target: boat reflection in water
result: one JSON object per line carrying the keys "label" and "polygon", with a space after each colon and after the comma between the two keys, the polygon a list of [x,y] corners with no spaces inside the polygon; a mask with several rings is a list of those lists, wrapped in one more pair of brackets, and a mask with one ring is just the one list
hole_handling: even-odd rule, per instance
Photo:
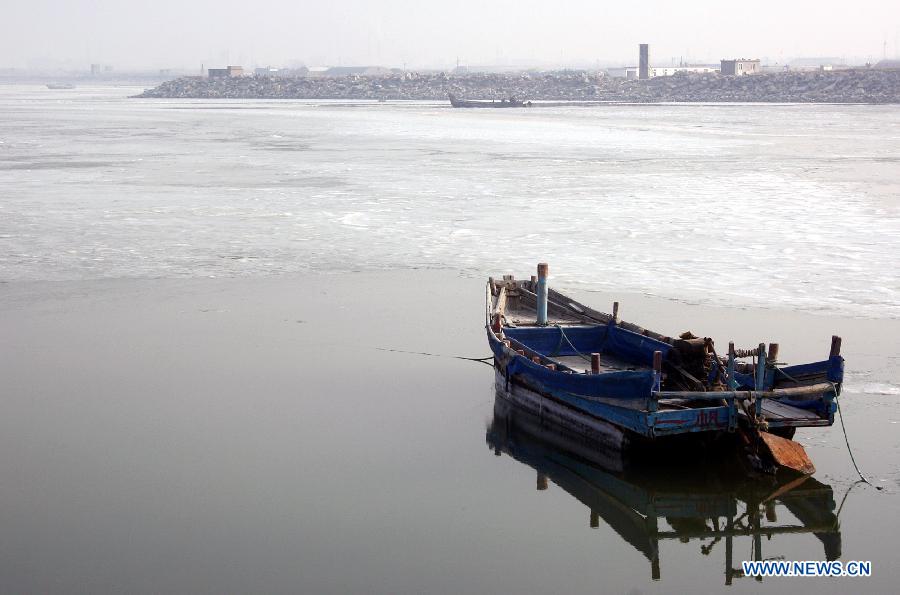
{"label": "boat reflection in water", "polygon": [[[537,471],[537,490],[547,489],[550,480],[588,507],[591,527],[598,527],[601,519],[650,561],[652,579],[660,580],[659,543],[664,540],[701,541],[699,551],[707,556],[721,540],[725,558],[725,585],[742,576],[741,561],[747,559],[745,553],[734,556],[735,545],[741,538],[752,540],[752,560],[763,560],[762,537],[770,539],[783,534],[812,534],[822,542],[826,560],[834,560],[841,556],[841,536],[832,487],[807,476],[778,480],[772,476],[751,478],[732,460],[678,460],[678,453],[628,455],[608,450],[582,436],[554,426],[504,399],[501,391],[497,392],[493,418],[487,430],[487,443],[496,455],[507,454]],[[779,523],[778,518],[786,509],[799,523]]]}

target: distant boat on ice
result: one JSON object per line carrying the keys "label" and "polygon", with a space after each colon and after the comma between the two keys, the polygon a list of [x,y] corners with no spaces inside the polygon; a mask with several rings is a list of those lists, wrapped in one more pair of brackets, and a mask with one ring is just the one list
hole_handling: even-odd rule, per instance
{"label": "distant boat on ice", "polygon": [[453,108],[512,108],[531,107],[532,103],[529,101],[524,102],[519,100],[513,96],[507,99],[503,99],[499,101],[489,100],[465,100],[459,99],[451,93],[448,96]]}

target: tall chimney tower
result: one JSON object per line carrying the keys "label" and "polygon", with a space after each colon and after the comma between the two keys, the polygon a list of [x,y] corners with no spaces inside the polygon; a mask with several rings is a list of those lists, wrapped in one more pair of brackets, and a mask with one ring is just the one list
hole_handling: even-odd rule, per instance
{"label": "tall chimney tower", "polygon": [[639,80],[645,80],[649,79],[649,44],[639,44]]}

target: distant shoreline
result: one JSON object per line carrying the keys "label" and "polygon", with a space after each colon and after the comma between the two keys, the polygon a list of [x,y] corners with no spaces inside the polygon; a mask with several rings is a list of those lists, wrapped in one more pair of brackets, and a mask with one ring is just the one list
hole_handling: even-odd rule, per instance
{"label": "distant shoreline", "polygon": [[502,99],[514,96],[523,101],[542,102],[563,102],[567,105],[589,105],[642,103],[815,103],[848,104],[900,104],[900,70],[859,69],[827,72],[791,72],[733,77],[716,74],[684,74],[641,81],[624,79],[583,72],[448,75],[407,73],[376,76],[300,77],[255,76],[224,78],[185,77],[165,82],[134,97],[142,98],[363,100],[382,101],[445,101],[449,92],[466,99]]}

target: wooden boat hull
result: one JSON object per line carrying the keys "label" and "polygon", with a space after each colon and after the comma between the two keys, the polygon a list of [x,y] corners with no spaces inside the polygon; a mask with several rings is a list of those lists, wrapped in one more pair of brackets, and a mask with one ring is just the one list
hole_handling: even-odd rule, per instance
{"label": "wooden boat hull", "polygon": [[[650,438],[698,432],[728,432],[752,425],[754,431],[768,430],[787,434],[797,427],[829,426],[834,423],[835,401],[843,376],[843,358],[833,353],[827,360],[794,366],[778,367],[773,363],[759,369],[759,375],[732,370],[725,385],[702,387],[697,390],[672,390],[662,369],[654,369],[654,356],[677,370],[682,359],[678,341],[619,320],[617,316],[601,313],[554,291],[547,309],[555,317],[548,324],[538,325],[530,313],[535,302],[534,281],[489,281],[486,308],[486,332],[497,372],[507,393],[517,386],[537,394],[561,412],[580,415]],[[592,353],[605,362],[600,370],[585,369]],[[716,380],[723,376],[723,362],[716,363]]]}
{"label": "wooden boat hull", "polygon": [[618,425],[570,406],[563,401],[546,397],[517,383],[508,383],[503,373],[497,370],[495,377],[495,387],[497,396],[520,408],[525,411],[559,427],[582,436],[608,448],[618,451],[626,450],[634,441],[635,434]]}
{"label": "wooden boat hull", "polygon": [[[503,378],[504,387],[513,387],[517,385],[565,408],[569,415],[583,415],[647,437],[663,436],[691,432],[726,431],[737,427],[737,414],[734,408],[724,405],[685,409],[677,409],[651,412],[648,404],[651,398],[651,386],[647,382],[643,392],[638,387],[633,394],[623,394],[621,387],[615,387],[618,378],[604,378],[616,392],[610,391],[607,382],[597,382],[592,394],[590,385],[593,378],[585,374],[583,378],[561,377],[559,372],[550,370],[543,365],[519,356],[494,337],[489,337],[498,375]],[[626,377],[621,380],[633,385],[634,377]]]}

